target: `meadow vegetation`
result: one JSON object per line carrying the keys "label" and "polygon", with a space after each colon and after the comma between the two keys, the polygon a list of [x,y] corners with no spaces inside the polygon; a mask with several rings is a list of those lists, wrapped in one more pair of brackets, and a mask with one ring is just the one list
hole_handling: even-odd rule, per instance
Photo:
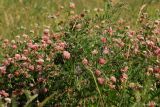
{"label": "meadow vegetation", "polygon": [[86,107],[84,106],[103,107],[155,107],[160,106],[160,11],[160,4],[159,0],[113,0],[112,2],[108,0],[87,0],[74,1],[65,0],[54,1],[34,0],[1,0],[0,3],[0,55],[0,106],[19,107],[44,107],[54,106],[56,107],[71,106]]}

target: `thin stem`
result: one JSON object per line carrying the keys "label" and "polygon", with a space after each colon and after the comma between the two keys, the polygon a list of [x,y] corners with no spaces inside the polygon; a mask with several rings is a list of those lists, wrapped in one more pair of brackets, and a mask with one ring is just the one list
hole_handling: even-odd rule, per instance
{"label": "thin stem", "polygon": [[87,70],[90,71],[91,75],[92,74],[96,87],[97,90],[99,94],[101,100],[103,104],[103,107],[104,107],[104,104],[102,95],[97,82],[96,79],[95,75],[94,74],[91,69],[90,70],[87,66]]}

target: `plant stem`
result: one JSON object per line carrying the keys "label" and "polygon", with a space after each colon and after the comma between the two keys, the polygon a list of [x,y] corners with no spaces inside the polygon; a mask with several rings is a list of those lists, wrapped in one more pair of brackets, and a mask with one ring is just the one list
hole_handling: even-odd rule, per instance
{"label": "plant stem", "polygon": [[103,104],[100,106],[104,107],[104,103],[102,95],[97,82],[96,79],[95,75],[93,74],[92,70],[87,67],[87,70],[90,71],[91,75],[92,74],[96,87],[97,90],[99,94],[101,100]]}

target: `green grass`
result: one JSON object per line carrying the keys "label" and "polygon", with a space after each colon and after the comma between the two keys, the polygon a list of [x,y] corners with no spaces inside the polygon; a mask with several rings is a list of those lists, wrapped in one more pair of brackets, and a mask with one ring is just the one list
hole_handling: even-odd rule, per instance
{"label": "green grass", "polygon": [[[36,36],[40,34],[39,33],[44,27],[45,26],[50,26],[54,28],[58,22],[66,20],[65,16],[65,14],[63,18],[63,13],[69,10],[67,6],[69,5],[69,0],[61,0],[57,1],[53,0],[48,1],[42,0],[1,0],[0,3],[0,37],[10,38],[11,39],[18,35],[22,35],[24,33],[28,33],[31,31],[37,32]],[[136,0],[138,1],[133,0],[129,0],[129,2],[124,0],[120,1],[119,1],[114,5],[117,9],[119,16],[117,17],[121,17],[127,20],[131,23],[133,23],[137,18],[138,12],[141,6],[149,1],[145,0]],[[104,1],[102,0],[76,0],[75,1],[76,7],[75,11],[79,13],[83,11],[81,10],[87,9],[91,9],[92,12],[94,8],[99,7],[103,8],[104,6]],[[148,4],[147,9],[150,15],[152,16],[156,16],[157,18],[158,10],[159,8],[160,10],[160,2],[155,0],[153,1],[156,1],[149,4]],[[47,17],[50,16],[58,12],[62,14],[61,15],[60,19],[56,20],[54,20]],[[61,5],[65,7],[65,9],[64,10],[58,9]],[[118,7],[122,5],[122,8]]]}
{"label": "green grass", "polygon": [[[69,0],[56,0],[0,0],[0,37],[4,38],[0,40],[0,96],[0,106],[6,102],[6,97],[12,100],[11,104],[15,107],[19,103],[26,106],[24,107],[36,106],[40,107],[55,106],[67,106],[116,107],[142,107],[146,105],[150,105],[154,102],[158,107],[160,104],[160,35],[159,29],[160,25],[159,20],[160,16],[159,15],[160,4],[159,0],[120,0],[112,2],[104,2],[109,0],[71,0],[76,4],[76,8],[74,9],[69,8]],[[102,10],[96,11],[96,7],[104,9]],[[75,11],[75,14],[71,14],[70,11]],[[84,10],[90,10],[90,12],[82,11]],[[29,35],[26,38],[23,34]],[[64,9],[59,8],[64,5]],[[122,22],[118,21],[123,18]],[[145,17],[147,11],[147,17]]]}
{"label": "green grass", "polygon": [[[60,12],[68,11],[70,10],[65,9],[64,11],[60,11],[58,9],[61,5],[65,7],[67,7],[69,4],[70,3],[66,0],[65,2],[62,0],[55,2],[55,0],[45,1],[47,0],[1,0],[0,3],[0,18],[1,16],[0,23],[0,32],[1,37],[4,36],[2,37],[12,38],[17,35],[28,32],[31,30],[36,30],[35,32],[39,29],[41,29],[37,31],[41,31],[42,28],[44,28],[44,26],[50,26],[48,25],[54,26],[56,22],[55,20],[51,19],[48,18],[49,15],[52,15],[59,11]],[[98,4],[95,2],[87,2],[87,4],[81,1],[76,1],[77,3],[77,8],[76,10],[80,12],[80,10],[84,9],[84,7],[89,8],[91,5],[91,7],[95,7],[99,6],[99,2]],[[62,16],[62,19],[59,20],[62,20],[66,18]],[[102,3],[101,4],[102,6]],[[78,6],[79,5],[81,6]],[[36,27],[37,26],[39,27]]]}

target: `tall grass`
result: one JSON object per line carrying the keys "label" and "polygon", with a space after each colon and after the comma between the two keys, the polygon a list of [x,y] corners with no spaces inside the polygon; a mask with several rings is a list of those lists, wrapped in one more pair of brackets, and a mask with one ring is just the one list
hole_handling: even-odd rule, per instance
{"label": "tall grass", "polygon": [[[43,107],[44,106],[61,106],[99,106],[103,107],[107,106],[130,107],[141,107],[145,105],[151,106],[160,104],[159,100],[160,88],[160,57],[160,37],[159,26],[160,26],[158,9],[159,4],[158,0],[153,1],[149,0],[105,0],[101,1],[97,0],[88,1],[84,0],[62,0],[56,1],[52,0],[48,1],[44,0],[0,0],[0,10],[1,14],[0,29],[1,37],[8,39],[0,40],[0,106],[4,103],[10,105],[8,102],[26,106],[23,107],[29,107],[32,105]],[[76,7],[73,3],[71,7],[70,1],[71,2],[75,2]],[[149,15],[145,13],[149,11]],[[14,39],[10,41],[9,39]]]}
{"label": "tall grass", "polygon": [[[11,39],[20,34],[25,33],[34,32],[38,33],[35,35],[39,35],[39,33],[44,27],[45,26],[50,26],[54,27],[58,22],[63,21],[65,20],[65,16],[62,15],[61,19],[56,20],[50,19],[48,18],[49,14],[50,16],[56,13],[63,13],[63,11],[69,11],[69,9],[62,10],[60,7],[61,5],[65,7],[69,5],[70,0],[57,0],[59,1],[51,0],[48,1],[44,0],[1,0],[0,3],[0,37],[6,37]],[[158,11],[159,10],[155,11],[155,8],[159,9],[160,8],[160,4],[159,0],[110,0],[112,1],[112,5],[118,8],[117,11],[118,17],[122,17],[126,20],[130,20],[131,23],[138,17],[137,14],[142,4],[148,3],[147,8],[147,9],[152,16],[156,16],[155,13],[156,15]],[[73,0],[71,1],[75,2],[77,8],[75,10],[76,12],[80,12],[85,9],[90,9],[92,10],[97,7],[104,7],[104,5],[107,0]],[[124,8],[119,9],[118,6],[123,4]]]}

